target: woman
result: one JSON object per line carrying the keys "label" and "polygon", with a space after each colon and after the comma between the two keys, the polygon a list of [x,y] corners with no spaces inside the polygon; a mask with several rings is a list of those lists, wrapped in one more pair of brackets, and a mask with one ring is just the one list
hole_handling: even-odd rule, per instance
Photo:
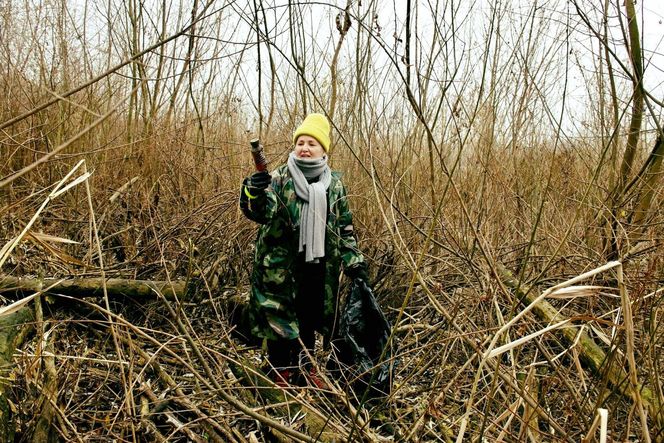
{"label": "woman", "polygon": [[[330,127],[325,115],[313,113],[307,116],[293,134],[294,147],[286,163],[271,173],[257,172],[243,181],[240,202],[243,213],[251,220],[260,224],[256,244],[248,318],[252,334],[266,344],[269,359],[274,369],[273,380],[282,386],[289,382],[299,364],[300,340],[308,351],[314,350],[316,330],[328,341],[331,337],[337,312],[339,274],[342,266],[347,277],[367,280],[367,265],[358,249],[345,189],[339,173],[330,171],[327,154],[330,146]],[[321,383],[312,367],[309,371],[310,380],[320,387]]]}

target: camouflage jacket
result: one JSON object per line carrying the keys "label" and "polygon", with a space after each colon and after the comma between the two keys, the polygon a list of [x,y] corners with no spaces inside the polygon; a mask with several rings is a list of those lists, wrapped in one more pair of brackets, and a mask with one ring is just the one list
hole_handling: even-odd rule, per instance
{"label": "camouflage jacket", "polygon": [[[240,195],[240,205],[243,212],[248,218],[260,224],[257,236],[251,284],[251,291],[248,318],[254,336],[273,340],[280,337],[291,339],[298,337],[299,329],[294,306],[299,281],[298,250],[300,215],[303,202],[296,194],[293,180],[285,164],[272,172],[271,184],[266,191],[257,193],[256,198],[249,199],[243,190],[249,179],[244,180]],[[328,209],[325,244],[325,287],[323,305],[323,323],[318,329],[324,336],[329,338],[333,330],[337,307],[339,279],[341,268],[348,269],[367,266],[359,250],[353,229],[352,220],[345,189],[338,172],[333,172],[331,182],[327,192]]]}

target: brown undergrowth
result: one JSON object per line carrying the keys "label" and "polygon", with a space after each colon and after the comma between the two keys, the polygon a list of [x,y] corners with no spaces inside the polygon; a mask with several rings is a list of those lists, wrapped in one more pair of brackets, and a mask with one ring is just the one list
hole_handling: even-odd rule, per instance
{"label": "brown undergrowth", "polygon": [[[471,167],[474,158],[454,176],[463,195],[446,198],[439,218],[426,200],[426,177],[412,175],[407,186],[394,185],[387,169],[376,183],[351,166],[346,175],[362,250],[368,257],[377,298],[394,324],[398,363],[391,397],[364,406],[357,421],[353,419],[360,401],[342,388],[324,396],[312,389],[296,388],[294,401],[306,402],[328,419],[330,428],[351,431],[354,421],[368,424],[354,438],[391,438],[410,441],[454,440],[464,417],[469,419],[465,434],[509,441],[565,441],[581,439],[590,427],[599,406],[610,410],[614,439],[628,439],[640,432],[632,402],[582,363],[579,350],[554,330],[500,355],[493,363],[480,365],[481,353],[498,329],[524,308],[491,268],[502,263],[521,279],[523,287],[538,292],[605,263],[597,230],[588,225],[588,215],[601,206],[601,193],[587,187],[585,168],[568,151],[564,168],[555,167],[561,158],[542,149],[536,154],[516,155],[511,166],[492,163]],[[259,348],[249,349],[231,335],[231,301],[247,295],[255,226],[242,217],[237,206],[238,183],[250,169],[245,146],[220,143],[200,163],[195,155],[199,148],[173,137],[149,138],[131,148],[134,157],[125,155],[126,147],[107,150],[105,159],[85,154],[56,162],[48,175],[40,171],[14,182],[3,212],[2,234],[6,241],[17,235],[47,194],[51,181],[78,157],[84,157],[93,175],[88,179],[103,252],[103,264],[106,277],[153,279],[190,279],[198,291],[180,302],[112,300],[110,317],[98,300],[79,301],[55,296],[45,299],[44,337],[34,337],[15,352],[11,391],[17,435],[24,440],[32,434],[45,375],[40,362],[47,353],[55,357],[57,381],[55,428],[62,439],[83,441],[130,440],[182,441],[215,438],[230,441],[278,438],[270,426],[242,412],[219,395],[218,388],[292,429],[307,432],[302,416],[287,417],[260,404],[232,373],[230,363],[249,359],[259,368],[263,363]],[[99,275],[100,267],[82,186],[68,191],[41,212],[30,236],[16,247],[4,268],[8,274],[71,278]],[[655,219],[640,249],[630,251],[624,260],[626,287],[632,303],[639,380],[659,395],[661,288],[662,275],[659,219]],[[576,328],[586,330],[606,351],[613,365],[626,368],[622,311],[614,273],[594,275],[591,288],[548,299]],[[530,313],[499,339],[501,345],[548,326]],[[532,243],[528,241],[538,203],[544,193],[548,201]],[[284,142],[269,148],[273,164],[284,155]],[[346,165],[348,158],[340,148],[335,155],[334,164]],[[650,416],[650,432],[659,436],[658,420]],[[464,219],[463,206],[478,223],[473,227]],[[537,177],[552,173],[548,189]],[[512,378],[512,386],[497,375],[498,371]],[[409,199],[384,197],[407,192]],[[373,182],[387,194],[373,192]],[[201,356],[210,370],[202,370]]]}
{"label": "brown undergrowth", "polygon": [[[238,2],[193,2],[190,11],[157,2],[151,12],[140,2],[109,2],[98,22],[80,35],[75,10],[65,2],[9,2],[0,12],[0,273],[35,279],[96,277],[187,282],[189,291],[167,301],[156,289],[150,299],[63,296],[54,292],[29,300],[19,318],[35,318],[23,327],[2,323],[0,344],[10,336],[19,346],[4,349],[0,381],[1,435],[17,441],[61,440],[66,441],[463,441],[544,442],[597,441],[602,426],[612,441],[664,441],[661,375],[664,266],[661,158],[656,151],[661,103],[632,76],[631,60],[622,53],[628,32],[613,17],[626,19],[619,4],[572,1],[563,14],[534,3],[530,12],[501,1],[475,8],[483,18],[464,16],[463,2],[446,2],[430,14],[436,25],[432,42],[413,21],[413,39],[386,27],[374,2],[349,2],[326,44],[304,31],[315,14],[307,2],[289,5],[288,19],[273,25],[261,2],[228,12]],[[362,393],[348,389],[347,371],[329,378],[329,391],[294,385],[278,400],[258,393],[266,363],[260,346],[249,346],[235,335],[235,312],[248,295],[256,228],[238,208],[239,184],[252,170],[248,140],[260,135],[272,169],[286,161],[293,129],[307,112],[334,109],[331,166],[343,172],[361,248],[367,259],[376,297],[393,325],[396,368],[391,395],[365,402]],[[584,89],[589,101],[583,115],[554,108]],[[5,286],[0,292],[3,308],[23,295]],[[620,156],[629,137],[634,156],[621,173]],[[313,360],[325,369],[331,353],[321,345]],[[328,48],[336,48],[331,77],[326,76]],[[315,71],[304,70],[304,56],[322,61]],[[582,70],[581,48],[597,64]],[[567,84],[578,67],[586,85]],[[588,340],[594,343],[599,365],[589,361]],[[583,33],[582,44],[570,42],[572,29]],[[598,13],[597,23],[583,14],[584,9]],[[546,294],[536,307],[525,302]],[[0,322],[14,318],[4,310]],[[332,107],[325,99],[334,90]]]}

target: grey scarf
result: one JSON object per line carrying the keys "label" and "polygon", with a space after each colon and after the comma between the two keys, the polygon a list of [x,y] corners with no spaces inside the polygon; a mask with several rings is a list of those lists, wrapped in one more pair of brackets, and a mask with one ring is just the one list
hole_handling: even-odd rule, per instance
{"label": "grey scarf", "polygon": [[[294,182],[296,195],[304,201],[300,217],[299,252],[305,251],[305,261],[317,263],[319,258],[325,256],[325,236],[327,213],[327,190],[331,182],[331,171],[327,163],[327,156],[316,159],[298,159],[292,151],[289,156],[287,165]],[[311,179],[319,177],[318,181],[314,183],[308,183],[307,179]]]}

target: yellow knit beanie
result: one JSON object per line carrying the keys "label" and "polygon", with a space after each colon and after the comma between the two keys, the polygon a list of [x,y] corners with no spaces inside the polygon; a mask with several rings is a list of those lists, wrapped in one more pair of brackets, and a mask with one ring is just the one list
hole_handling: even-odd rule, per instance
{"label": "yellow knit beanie", "polygon": [[326,117],[322,114],[317,113],[313,113],[308,115],[294,133],[293,138],[293,143],[296,143],[298,137],[302,135],[307,135],[313,137],[319,142],[326,152],[329,152],[330,142],[330,126]]}

